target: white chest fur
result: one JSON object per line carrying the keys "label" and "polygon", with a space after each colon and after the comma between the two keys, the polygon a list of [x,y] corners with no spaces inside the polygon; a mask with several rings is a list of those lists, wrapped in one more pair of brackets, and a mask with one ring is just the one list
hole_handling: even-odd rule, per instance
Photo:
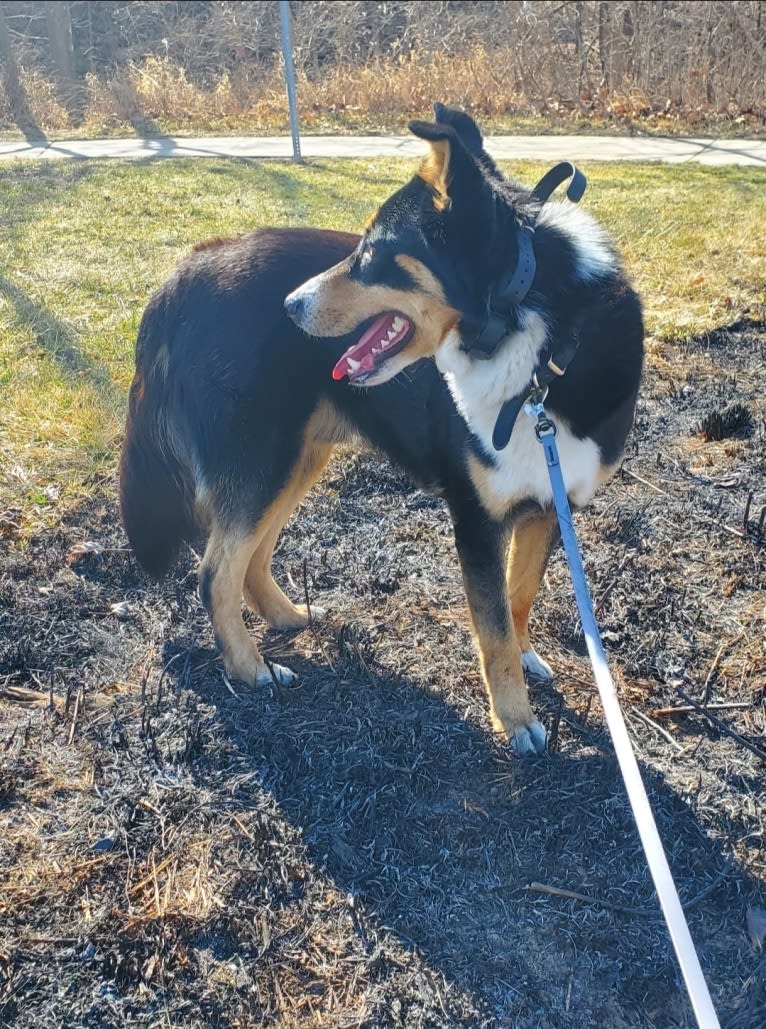
{"label": "white chest fur", "polygon": [[[503,403],[524,388],[530,380],[546,338],[546,327],[542,318],[535,312],[525,312],[523,329],[506,340],[491,359],[484,361],[469,357],[461,348],[457,332],[448,334],[436,355],[436,363],[443,375],[464,418],[487,452],[493,455],[492,436],[497,416]],[[522,412],[518,417],[508,446],[496,455],[496,467],[488,468],[475,461],[474,478],[482,500],[490,514],[500,519],[512,505],[529,498],[547,506],[552,500],[548,471],[542,447],[536,439],[533,419]],[[574,503],[581,506],[590,500],[604,476],[599,449],[594,440],[577,438],[566,423],[552,416],[558,430],[557,441],[563,475],[569,496]]]}

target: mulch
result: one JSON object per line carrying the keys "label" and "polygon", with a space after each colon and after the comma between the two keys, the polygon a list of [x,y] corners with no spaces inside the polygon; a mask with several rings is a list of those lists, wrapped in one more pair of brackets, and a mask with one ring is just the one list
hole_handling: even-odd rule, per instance
{"label": "mulch", "polygon": [[[513,1027],[517,1029],[667,1029],[694,1025],[649,877],[591,677],[563,557],[555,554],[533,617],[536,647],[558,672],[555,688],[532,687],[534,704],[554,737],[550,756],[518,762],[490,732],[446,510],[374,454],[339,456],[286,532],[277,553],[276,574],[291,595],[330,609],[326,619],[297,634],[264,633],[264,652],[301,673],[297,686],[254,690],[226,681],[196,592],[195,553],[189,548],[172,577],[157,585],[146,579],[129,553],[118,519],[113,481],[96,485],[86,505],[31,533],[13,508],[0,517],[0,1025],[55,1026]],[[637,422],[623,470],[577,521],[599,620],[642,771],[713,996],[727,1029],[753,1029],[766,1023],[762,937],[753,927],[766,903],[764,851],[766,476],[766,322],[758,311],[734,325],[679,343],[653,341]]]}

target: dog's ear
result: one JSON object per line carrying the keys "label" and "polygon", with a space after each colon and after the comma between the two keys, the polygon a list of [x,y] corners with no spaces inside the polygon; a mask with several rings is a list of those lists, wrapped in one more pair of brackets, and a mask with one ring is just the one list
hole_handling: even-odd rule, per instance
{"label": "dog's ear", "polygon": [[481,157],[484,151],[482,134],[476,122],[465,112],[455,109],[451,109],[436,101],[434,105],[434,115],[437,123],[451,126],[455,131],[468,151],[476,157]]}
{"label": "dog's ear", "polygon": [[449,189],[453,148],[460,145],[454,130],[447,126],[420,121],[412,121],[409,126],[414,135],[428,142],[430,146],[430,152],[417,173],[432,189],[434,196],[434,206],[440,211],[448,210],[450,204]]}
{"label": "dog's ear", "polygon": [[462,182],[480,179],[481,174],[473,158],[464,145],[456,130],[448,124],[412,121],[409,126],[413,134],[429,143],[431,150],[417,173],[432,189],[434,196],[434,205],[440,212],[449,209]]}

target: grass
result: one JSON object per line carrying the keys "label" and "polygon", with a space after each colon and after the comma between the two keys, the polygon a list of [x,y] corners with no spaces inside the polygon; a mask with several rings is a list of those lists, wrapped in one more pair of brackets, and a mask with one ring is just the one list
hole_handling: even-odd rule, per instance
{"label": "grass", "polygon": [[[359,228],[376,205],[407,178],[415,166],[406,161],[317,161],[302,167],[275,162],[177,160],[164,162],[9,165],[0,172],[0,387],[2,398],[0,486],[0,511],[37,522],[55,517],[62,501],[81,499],[94,481],[113,474],[133,367],[132,351],[139,320],[149,296],[193,243],[210,236],[237,234],[262,225],[312,224],[332,228]],[[766,245],[762,231],[766,210],[766,172],[756,169],[632,165],[589,166],[588,208],[614,233],[645,302],[651,350],[695,332],[731,322],[748,308],[766,302]],[[531,162],[506,169],[522,181],[531,182],[545,169]]]}

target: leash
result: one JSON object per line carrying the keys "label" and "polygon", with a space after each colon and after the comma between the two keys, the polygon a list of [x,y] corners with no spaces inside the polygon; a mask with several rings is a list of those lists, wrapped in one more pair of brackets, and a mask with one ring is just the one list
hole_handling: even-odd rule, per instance
{"label": "leash", "polygon": [[548,389],[540,389],[530,394],[524,408],[527,414],[536,418],[535,433],[543,448],[548,469],[556,512],[592,667],[620,768],[646,857],[699,1029],[721,1029],[662,844],[628,733],[599,633],[575,532],[555,439],[556,427],[547,415],[543,406]]}

